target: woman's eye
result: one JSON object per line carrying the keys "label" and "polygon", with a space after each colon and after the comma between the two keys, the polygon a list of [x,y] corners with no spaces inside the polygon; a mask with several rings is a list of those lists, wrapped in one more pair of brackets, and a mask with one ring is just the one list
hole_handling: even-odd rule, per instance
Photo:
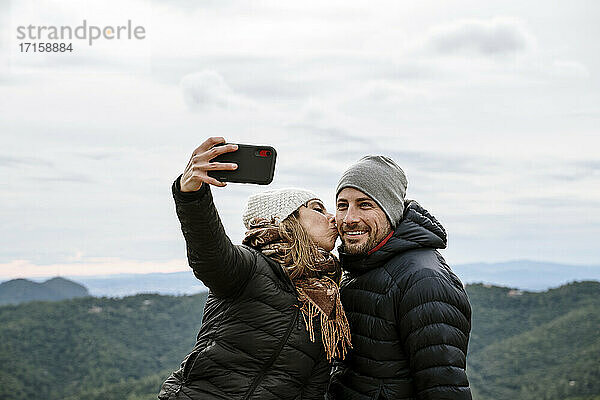
{"label": "woman's eye", "polygon": [[324,213],[324,210],[321,208],[314,208],[314,210],[320,213]]}

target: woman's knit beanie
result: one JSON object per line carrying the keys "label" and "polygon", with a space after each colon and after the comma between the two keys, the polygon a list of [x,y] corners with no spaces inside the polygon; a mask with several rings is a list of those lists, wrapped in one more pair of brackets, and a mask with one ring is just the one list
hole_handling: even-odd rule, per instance
{"label": "woman's knit beanie", "polygon": [[295,211],[301,206],[311,200],[320,198],[315,193],[308,190],[295,188],[285,188],[283,189],[269,190],[252,195],[248,198],[247,205],[242,217],[244,225],[248,229],[250,229],[250,221],[255,218],[265,219],[269,221],[274,219],[276,224],[281,222]]}

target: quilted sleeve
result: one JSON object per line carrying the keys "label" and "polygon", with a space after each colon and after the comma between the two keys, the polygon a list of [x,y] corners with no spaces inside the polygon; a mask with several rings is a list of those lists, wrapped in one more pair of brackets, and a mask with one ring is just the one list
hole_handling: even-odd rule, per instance
{"label": "quilted sleeve", "polygon": [[417,396],[421,400],[451,399],[462,400],[471,400],[471,395],[466,372],[466,358],[470,329],[471,310],[467,295],[463,288],[450,278],[441,274],[432,273],[419,276],[407,285],[406,291],[399,291],[396,307],[397,324],[402,343],[407,354]]}
{"label": "quilted sleeve", "polygon": [[188,262],[196,277],[202,281],[211,291],[215,295],[219,297],[235,296],[250,278],[254,271],[256,265],[255,254],[250,250],[241,246],[234,246],[225,233],[224,229],[213,201],[209,187],[205,183],[197,192],[181,192],[178,177],[172,187],[173,196],[175,201],[176,211],[186,243]]}

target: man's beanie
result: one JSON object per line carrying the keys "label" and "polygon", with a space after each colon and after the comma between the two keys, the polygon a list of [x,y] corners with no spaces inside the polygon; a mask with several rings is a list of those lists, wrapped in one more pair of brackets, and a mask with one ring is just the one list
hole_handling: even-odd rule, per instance
{"label": "man's beanie", "polygon": [[250,221],[255,218],[260,218],[269,221],[273,218],[277,224],[281,222],[300,207],[310,200],[319,198],[316,194],[308,190],[292,188],[271,190],[252,195],[249,197],[246,208],[242,216],[245,227],[250,230]]}
{"label": "man's beanie", "polygon": [[349,187],[357,189],[370,197],[382,208],[394,229],[401,220],[404,209],[404,203],[408,181],[404,172],[390,157],[369,155],[364,157],[345,171],[338,184],[336,192],[336,197],[345,188]]}

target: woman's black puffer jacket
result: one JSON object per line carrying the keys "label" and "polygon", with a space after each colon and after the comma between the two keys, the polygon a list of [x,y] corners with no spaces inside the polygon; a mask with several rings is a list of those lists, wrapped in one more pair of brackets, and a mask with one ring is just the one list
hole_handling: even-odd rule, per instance
{"label": "woman's black puffer jacket", "polygon": [[342,363],[336,363],[329,390],[329,398],[337,400],[414,400],[470,400],[471,396],[466,371],[466,357],[471,326],[471,309],[468,298],[462,284],[436,249],[446,247],[446,233],[441,224],[415,201],[411,201],[407,205],[402,219],[391,238],[377,250],[366,256],[356,256],[340,253],[343,268],[346,272],[341,284],[341,298],[351,328],[353,349]]}
{"label": "woman's black puffer jacket", "polygon": [[299,311],[296,291],[291,281],[280,265],[257,251],[245,246],[233,245],[226,235],[207,184],[203,184],[199,192],[181,193],[178,178],[172,187],[176,208],[187,246],[188,260],[194,274],[210,289],[197,342],[192,351],[184,360],[180,368],[169,377],[160,389],[159,399],[203,399],[241,400],[252,399],[323,399],[329,377],[330,369],[320,337],[316,334],[316,343],[311,342]]}

